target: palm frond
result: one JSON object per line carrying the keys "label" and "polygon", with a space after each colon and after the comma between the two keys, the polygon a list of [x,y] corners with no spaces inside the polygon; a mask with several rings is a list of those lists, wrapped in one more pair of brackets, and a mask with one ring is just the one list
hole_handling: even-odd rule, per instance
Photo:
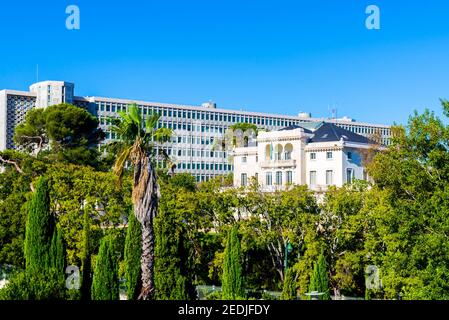
{"label": "palm frond", "polygon": [[117,158],[114,164],[113,171],[116,175],[118,178],[119,183],[121,183],[121,182],[126,164],[126,162],[129,158],[132,150],[132,146],[124,149],[119,153]]}
{"label": "palm frond", "polygon": [[157,127],[160,118],[160,114],[153,112],[147,117],[145,124],[145,130],[147,134],[151,134]]}
{"label": "palm frond", "polygon": [[164,143],[169,141],[171,138],[173,134],[173,130],[168,128],[163,128],[165,127],[155,130],[153,134],[154,140],[160,143]]}
{"label": "palm frond", "polygon": [[131,104],[129,107],[127,116],[131,119],[131,121],[135,123],[136,127],[140,129],[142,126],[142,118],[138,107],[137,104]]}

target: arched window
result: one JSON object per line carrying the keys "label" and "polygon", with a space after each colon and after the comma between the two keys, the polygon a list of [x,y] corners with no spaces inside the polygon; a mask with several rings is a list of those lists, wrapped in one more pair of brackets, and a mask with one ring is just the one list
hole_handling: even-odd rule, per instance
{"label": "arched window", "polygon": [[277,146],[276,144],[275,151],[275,160],[280,160],[282,159],[282,155],[283,149],[282,145],[278,144]]}
{"label": "arched window", "polygon": [[293,147],[292,144],[289,143],[285,145],[284,150],[284,159],[287,160],[291,160],[292,156]]}
{"label": "arched window", "polygon": [[243,141],[244,139],[243,144],[244,142],[244,147],[248,147],[249,145],[249,137],[248,136],[244,136]]}
{"label": "arched window", "polygon": [[265,148],[265,160],[267,161],[271,160],[271,145],[267,144]]}

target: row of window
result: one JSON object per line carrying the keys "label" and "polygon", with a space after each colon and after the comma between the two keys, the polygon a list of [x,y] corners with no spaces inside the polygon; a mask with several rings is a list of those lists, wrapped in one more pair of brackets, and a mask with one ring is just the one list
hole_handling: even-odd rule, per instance
{"label": "row of window", "polygon": [[[317,185],[317,171],[310,171],[309,174],[309,185],[313,187]],[[333,170],[326,170],[326,185],[332,185],[333,183]]]}
{"label": "row of window", "polygon": [[[284,172],[280,171],[276,171],[275,173],[274,171],[274,185],[281,186],[284,184],[284,180],[286,185],[290,185],[293,184],[293,172],[291,171],[286,171],[284,176]],[[272,186],[273,184],[273,172],[266,172],[265,177],[265,185],[268,186]],[[242,173],[241,176],[241,186],[245,188],[248,184],[248,177],[246,173]],[[256,173],[255,177],[258,182],[258,174]]]}
{"label": "row of window", "polygon": [[[326,159],[328,160],[332,160],[333,158],[333,152],[326,152]],[[317,158],[317,154],[315,152],[311,152],[309,158],[310,156],[310,160],[316,160]]]}
{"label": "row of window", "polygon": [[177,136],[177,135],[172,137],[171,141],[174,143],[194,144],[203,145],[212,145],[214,141],[214,137],[208,137],[188,136]]}
{"label": "row of window", "polygon": [[[326,170],[325,175],[326,180],[325,181],[326,185],[329,186],[334,184],[334,174],[333,170]],[[309,174],[309,185],[313,187],[317,185],[317,171],[310,171]],[[349,167],[346,171],[346,181],[347,183],[351,183],[353,182],[355,178],[354,169],[350,168]],[[364,175],[363,179],[366,180],[366,175],[364,171]]]}
{"label": "row of window", "polygon": [[[245,123],[249,123],[257,125],[263,125],[283,127],[299,123],[301,121],[287,120],[285,119],[245,115],[239,115],[207,111],[185,110],[173,109],[175,108],[148,106],[139,106],[141,113],[145,115],[155,112],[164,117],[171,117],[187,119],[225,122],[236,123],[244,122]],[[125,104],[112,103],[98,102],[96,106],[96,112],[110,112],[114,113],[127,110],[127,105]]]}
{"label": "row of window", "polygon": [[220,175],[206,174],[202,174],[200,175],[194,175],[194,178],[195,176],[197,182],[200,182],[207,181]]}
{"label": "row of window", "polygon": [[374,134],[379,133],[383,136],[389,136],[390,134],[390,129],[386,128],[382,128],[370,127],[363,126],[345,125],[336,123],[336,125],[337,125],[345,129],[355,133],[362,134]]}
{"label": "row of window", "polygon": [[181,170],[204,170],[225,171],[231,171],[233,170],[233,166],[229,164],[223,163],[195,163],[185,162],[181,162],[177,164],[177,168]]}
{"label": "row of window", "polygon": [[[214,133],[223,134],[227,128],[224,126],[198,124],[194,124],[183,122],[163,121],[159,121],[158,126],[160,128],[165,127],[163,128],[168,128],[174,130],[182,130],[192,132]],[[110,122],[107,118],[103,117],[99,117],[99,124],[105,126],[109,126]]]}
{"label": "row of window", "polygon": [[[315,152],[311,152],[309,156],[310,158],[310,160],[316,160],[317,158],[317,154]],[[332,160],[333,158],[333,152],[326,152],[326,159],[328,160]],[[347,152],[346,155],[348,160],[352,160],[353,158],[353,153],[351,152]]]}
{"label": "row of window", "polygon": [[225,158],[227,157],[227,153],[222,151],[200,150],[196,149],[186,149],[164,148],[168,155],[173,155],[181,157],[199,157],[220,158]]}

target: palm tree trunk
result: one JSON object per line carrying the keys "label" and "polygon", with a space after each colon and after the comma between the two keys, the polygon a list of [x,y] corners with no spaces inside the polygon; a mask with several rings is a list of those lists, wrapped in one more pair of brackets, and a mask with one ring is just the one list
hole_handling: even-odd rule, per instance
{"label": "palm tree trunk", "polygon": [[142,156],[139,160],[135,167],[133,195],[133,199],[135,211],[135,215],[142,227],[142,255],[141,260],[142,282],[142,289],[138,299],[141,300],[149,300],[154,298],[154,293],[155,289],[154,284],[154,228],[153,223],[158,211],[158,204],[160,196],[160,191],[155,170],[147,156]]}
{"label": "palm tree trunk", "polygon": [[152,221],[145,226],[142,226],[142,255],[141,259],[142,281],[142,288],[141,292],[139,296],[139,300],[149,300],[153,299],[154,295],[154,256],[154,230]]}

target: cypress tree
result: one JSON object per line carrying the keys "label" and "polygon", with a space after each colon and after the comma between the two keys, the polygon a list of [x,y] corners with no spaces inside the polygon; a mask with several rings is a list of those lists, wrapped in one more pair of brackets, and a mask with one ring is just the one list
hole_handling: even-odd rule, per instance
{"label": "cypress tree", "polygon": [[315,265],[310,281],[309,292],[313,292],[316,291],[320,293],[325,293],[322,295],[318,296],[318,300],[330,300],[330,292],[328,283],[327,266],[323,253],[321,253],[318,259],[318,261]]}
{"label": "cypress tree", "polygon": [[119,300],[119,291],[118,274],[116,257],[113,251],[114,246],[111,237],[107,236],[102,239],[100,246],[99,253],[98,254],[94,272],[91,292],[92,300]]}
{"label": "cypress tree", "polygon": [[62,278],[64,277],[65,257],[65,251],[62,236],[60,229],[56,227],[54,230],[50,248],[50,267],[55,269],[57,273],[60,273]]}
{"label": "cypress tree", "polygon": [[232,300],[242,298],[245,296],[245,293],[243,285],[243,280],[241,260],[240,254],[241,250],[237,227],[234,226],[229,232],[226,246],[224,254],[223,272],[222,279],[222,299],[227,300]]}
{"label": "cypress tree", "polygon": [[297,297],[296,287],[295,278],[295,274],[294,272],[291,268],[287,270],[284,281],[282,294],[281,295],[281,299],[284,300],[295,300]]}
{"label": "cypress tree", "polygon": [[141,266],[140,262],[142,249],[141,245],[142,243],[142,238],[141,225],[131,211],[128,218],[128,224],[125,242],[124,256],[125,266],[125,274],[128,300],[137,300],[141,289]]}
{"label": "cypress tree", "polygon": [[91,273],[91,261],[90,238],[90,219],[89,214],[85,209],[83,220],[83,239],[82,262],[82,272],[81,295],[81,300],[91,300],[91,288],[92,284]]}
{"label": "cypress tree", "polygon": [[26,225],[26,229],[24,246],[24,250],[26,262],[26,268],[27,272],[36,273],[48,273],[50,265],[49,253],[54,230],[53,218],[50,212],[50,200],[48,187],[48,183],[44,177],[40,177],[36,185],[36,189],[28,205],[28,213]]}
{"label": "cypress tree", "polygon": [[188,281],[183,266],[185,258],[184,242],[182,235],[182,228],[179,226],[173,213],[169,211],[164,211],[162,207],[155,224],[156,237],[155,256],[155,277],[156,299],[163,300],[184,300],[189,299],[188,288]]}
{"label": "cypress tree", "polygon": [[40,177],[36,184],[36,190],[27,205],[27,209],[28,213],[26,225],[24,248],[24,252],[26,263],[25,268],[25,272],[20,274],[16,280],[21,293],[17,297],[31,300],[54,299],[62,299],[65,297],[64,276],[64,264],[65,254],[63,245],[61,232],[56,228],[54,219],[50,211],[50,200],[48,184],[44,177]]}

